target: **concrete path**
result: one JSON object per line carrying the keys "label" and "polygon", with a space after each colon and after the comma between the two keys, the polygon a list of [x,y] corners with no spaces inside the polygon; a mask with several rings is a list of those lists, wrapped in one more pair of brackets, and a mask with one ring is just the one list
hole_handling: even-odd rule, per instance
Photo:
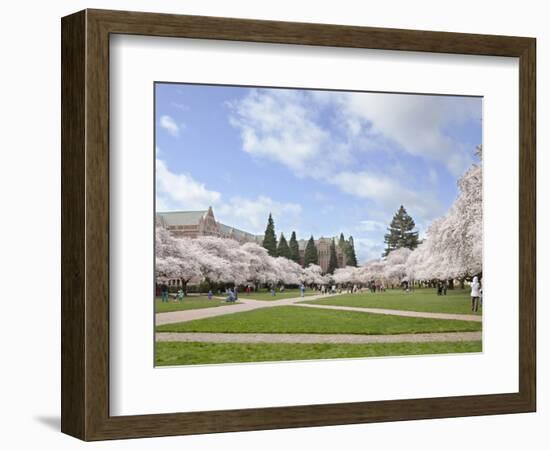
{"label": "concrete path", "polygon": [[[429,318],[434,319],[455,320],[482,322],[482,316],[465,314],[436,313],[376,308],[365,308],[344,306],[312,304],[308,303],[298,303],[305,300],[309,301],[319,299],[323,299],[340,295],[342,294],[329,295],[321,295],[291,298],[279,300],[255,300],[251,298],[244,297],[239,297],[239,304],[228,304],[223,306],[207,308],[161,313],[156,313],[156,325],[184,322],[242,312],[263,308],[267,308],[286,305],[335,310],[348,311],[409,317]],[[221,304],[225,302],[220,299]]]}
{"label": "concrete path", "polygon": [[382,335],[331,334],[298,334],[238,333],[160,333],[156,334],[156,342],[200,342],[223,343],[281,343],[304,344],[326,343],[335,344],[368,344],[372,343],[429,342],[479,341],[483,337],[481,332],[426,333],[412,334]]}
{"label": "concrete path", "polygon": [[412,317],[436,319],[469,321],[482,322],[482,317],[477,315],[442,313],[423,312],[400,310],[387,309],[354,307],[330,305],[308,304],[302,303],[295,306],[317,308],[335,310],[360,312],[376,314],[392,315],[397,316]]}
{"label": "concrete path", "polygon": [[238,300],[239,304],[225,304],[225,301],[220,299],[220,303],[224,303],[224,306],[170,312],[160,313],[156,313],[156,325],[160,325],[174,323],[183,322],[235,313],[247,311],[262,308],[266,308],[278,306],[291,305],[304,300],[313,300],[323,298],[328,298],[335,295],[311,295],[313,296],[291,298],[278,300],[256,300],[241,295]]}

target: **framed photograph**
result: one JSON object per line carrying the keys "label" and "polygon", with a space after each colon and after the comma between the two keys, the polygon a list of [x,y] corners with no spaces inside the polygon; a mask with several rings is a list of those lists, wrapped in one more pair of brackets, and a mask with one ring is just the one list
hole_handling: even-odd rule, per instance
{"label": "framed photograph", "polygon": [[535,38],[530,38],[97,10],[87,10],[62,18],[62,431],[85,441],[526,412],[536,409],[536,211]]}

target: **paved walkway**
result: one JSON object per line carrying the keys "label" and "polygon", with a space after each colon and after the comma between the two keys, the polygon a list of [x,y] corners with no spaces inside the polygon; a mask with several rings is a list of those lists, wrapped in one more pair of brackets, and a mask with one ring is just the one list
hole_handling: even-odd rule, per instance
{"label": "paved walkway", "polygon": [[[255,300],[251,298],[243,297],[239,297],[239,304],[232,304],[216,307],[161,313],[156,313],[156,325],[168,324],[195,320],[248,311],[257,309],[288,305],[292,305],[300,307],[304,307],[357,312],[376,314],[437,319],[470,321],[481,322],[483,318],[478,315],[423,312],[375,308],[365,308],[344,306],[312,304],[308,303],[298,303],[305,300],[309,301],[312,300],[329,298],[341,294],[330,295],[320,295],[291,298],[279,300]],[[224,303],[220,298],[220,302]]]}
{"label": "paved walkway", "polygon": [[200,342],[223,343],[288,343],[307,344],[326,343],[337,344],[341,343],[354,344],[417,342],[442,342],[475,341],[481,340],[482,332],[453,332],[451,333],[431,333],[384,335],[329,334],[299,334],[239,333],[156,333],[156,342]]}
{"label": "paved walkway", "polygon": [[441,313],[423,312],[400,310],[387,309],[354,307],[330,305],[308,304],[298,304],[295,306],[337,310],[362,312],[366,313],[390,315],[407,317],[428,318],[434,319],[453,320],[482,322],[482,317],[477,315],[461,314]]}
{"label": "paved walkway", "polygon": [[[335,295],[311,295],[303,298],[299,297],[277,300],[256,300],[242,296],[239,297],[237,304],[227,304],[223,306],[170,312],[160,313],[156,313],[156,325],[160,325],[174,323],[183,322],[241,312],[262,308],[266,308],[278,306],[291,305],[304,300],[312,300],[334,296]],[[226,303],[220,299],[220,303]]]}

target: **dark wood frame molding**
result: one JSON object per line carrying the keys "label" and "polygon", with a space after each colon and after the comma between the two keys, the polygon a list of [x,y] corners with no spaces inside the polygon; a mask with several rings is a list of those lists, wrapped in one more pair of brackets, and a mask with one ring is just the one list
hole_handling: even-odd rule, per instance
{"label": "dark wood frame molding", "polygon": [[[62,356],[62,432],[86,440],[129,438],[315,426],[525,412],[536,411],[536,137],[535,106],[536,40],[532,38],[345,26],[100,10],[84,10],[62,19]],[[124,34],[310,45],[514,57],[519,58],[520,99],[518,107],[520,120],[519,159],[520,163],[519,226],[519,392],[503,394],[348,403],[132,416],[109,416],[109,54],[109,34]]]}

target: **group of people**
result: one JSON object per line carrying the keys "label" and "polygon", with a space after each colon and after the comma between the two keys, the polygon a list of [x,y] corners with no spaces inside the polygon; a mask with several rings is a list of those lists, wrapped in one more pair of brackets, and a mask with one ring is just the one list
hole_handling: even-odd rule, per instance
{"label": "group of people", "polygon": [[[160,289],[161,291],[161,301],[164,302],[169,302],[169,297],[170,297],[168,285],[164,284],[162,284]],[[176,301],[183,301],[183,300],[186,295],[185,291],[184,290],[180,288],[176,293],[174,297]]]}
{"label": "group of people", "polygon": [[373,280],[368,283],[368,287],[371,293],[380,292],[385,292],[386,288],[384,284],[381,282],[376,282]]}
{"label": "group of people", "polygon": [[[472,312],[477,312],[482,305],[482,287],[477,275],[472,279],[471,288],[471,308]],[[329,286],[325,285],[316,286],[318,290],[322,294],[341,294],[343,290],[342,286],[337,287],[335,283]],[[384,292],[386,289],[383,283],[378,283],[373,280],[368,283],[367,287],[371,293],[380,292]],[[236,286],[233,288],[227,288],[225,292],[227,296],[225,302],[236,302],[238,299],[238,290]],[[437,282],[437,296],[446,295],[450,284],[446,280]],[[169,290],[168,285],[162,284],[160,288],[162,302],[169,302]],[[350,293],[363,292],[363,288],[360,288],[356,285],[346,285],[345,289],[346,293]],[[186,293],[180,288],[175,295],[176,301],[183,301]],[[299,287],[301,297],[305,297],[305,286],[302,282]],[[270,290],[272,296],[276,296],[276,286],[272,283]],[[253,289],[249,284],[245,289],[246,294],[250,294]],[[402,285],[403,289],[409,292],[409,282]],[[207,295],[210,301],[213,297],[213,293],[210,289]],[[284,294],[285,288],[283,284],[278,290]]]}

